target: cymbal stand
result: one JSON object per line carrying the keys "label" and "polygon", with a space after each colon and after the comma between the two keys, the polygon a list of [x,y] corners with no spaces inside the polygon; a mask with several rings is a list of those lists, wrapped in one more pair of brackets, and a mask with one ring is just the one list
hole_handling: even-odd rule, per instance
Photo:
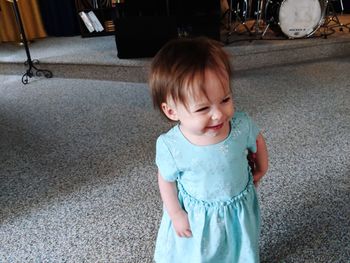
{"label": "cymbal stand", "polygon": [[[241,17],[240,12],[241,12],[240,7],[238,2],[237,7],[237,9],[234,9],[233,6],[233,0],[230,0],[229,5],[229,9],[224,13],[226,14],[227,12],[228,16],[227,24],[228,22],[227,29],[228,27],[228,32],[226,36],[226,43],[230,42],[229,41],[229,38],[232,34],[233,32],[237,32],[236,29],[237,29],[239,25],[243,25],[246,31],[250,36],[251,34],[251,32],[246,23],[244,16],[247,14],[243,14],[243,18]],[[236,21],[235,25],[232,25],[232,16],[234,15]],[[247,4],[247,0],[245,0],[246,6]]]}
{"label": "cymbal stand", "polygon": [[34,75],[32,69],[36,70],[35,74],[36,76],[40,76],[44,75],[47,78],[52,78],[53,75],[51,71],[47,70],[39,69],[33,64],[39,64],[39,60],[32,60],[31,57],[26,36],[24,29],[23,24],[20,13],[17,3],[17,0],[13,0],[13,4],[15,16],[20,30],[20,35],[21,39],[23,42],[25,49],[27,57],[27,61],[24,64],[29,67],[26,71],[22,77],[22,83],[24,84],[28,84],[28,78],[30,78]]}
{"label": "cymbal stand", "polygon": [[[344,9],[343,0],[339,0],[341,5],[341,15],[343,15],[344,11]],[[341,23],[342,27],[346,27],[349,31],[350,33],[350,23],[346,24],[342,24]]]}
{"label": "cymbal stand", "polygon": [[262,36],[265,35],[266,32],[268,28],[268,26],[265,28],[263,32],[260,29],[260,21],[262,20],[262,16],[263,4],[264,1],[260,0],[257,0],[257,4],[256,8],[257,8],[254,14],[256,18],[254,23],[251,27],[250,30],[254,30],[255,35],[262,33]]}
{"label": "cymbal stand", "polygon": [[[326,16],[325,21],[322,27],[324,27],[324,32],[323,36],[324,36],[326,39],[328,35],[331,35],[325,33],[326,30],[330,29],[334,32],[334,28],[338,28],[339,26],[339,31],[343,31],[344,26],[345,27],[349,29],[350,32],[350,28],[346,25],[342,24],[339,19],[337,14],[336,13],[333,3],[333,2],[337,0],[326,0]],[[341,14],[343,14],[344,9],[342,0],[339,0],[341,5]],[[331,25],[329,24],[333,22],[336,24]]]}

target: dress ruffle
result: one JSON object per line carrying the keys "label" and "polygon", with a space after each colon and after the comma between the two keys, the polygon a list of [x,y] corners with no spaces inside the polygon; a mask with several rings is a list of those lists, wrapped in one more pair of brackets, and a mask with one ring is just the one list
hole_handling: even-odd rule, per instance
{"label": "dress ruffle", "polygon": [[201,263],[205,262],[216,263],[228,263],[237,262],[252,263],[259,262],[258,244],[260,224],[259,209],[255,188],[251,179],[245,189],[239,194],[226,201],[218,201],[208,202],[204,200],[199,200],[186,193],[181,185],[179,185],[179,199],[185,211],[187,212],[193,236],[190,238],[181,238],[176,235],[171,221],[165,210],[158,235],[155,256],[156,263]]}

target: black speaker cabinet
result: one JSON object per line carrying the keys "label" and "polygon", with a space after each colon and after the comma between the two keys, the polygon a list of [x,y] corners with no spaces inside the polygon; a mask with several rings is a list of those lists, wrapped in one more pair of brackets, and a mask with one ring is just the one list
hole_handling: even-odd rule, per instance
{"label": "black speaker cabinet", "polygon": [[153,57],[165,43],[172,39],[177,37],[177,29],[175,17],[171,16],[131,16],[127,17],[117,18],[115,23],[116,27],[116,32],[115,39],[119,58],[132,58]]}
{"label": "black speaker cabinet", "polygon": [[169,0],[169,10],[170,14],[176,17],[178,29],[186,31],[190,36],[206,36],[213,39],[220,40],[220,27],[221,13],[220,0]]}

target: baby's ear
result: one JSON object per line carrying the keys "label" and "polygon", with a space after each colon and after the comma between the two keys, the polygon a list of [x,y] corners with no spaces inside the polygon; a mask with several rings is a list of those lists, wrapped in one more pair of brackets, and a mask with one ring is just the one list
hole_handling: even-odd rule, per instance
{"label": "baby's ear", "polygon": [[177,113],[176,109],[174,105],[171,105],[167,103],[163,103],[162,102],[161,107],[164,113],[167,117],[168,118],[173,121],[177,121],[179,120],[177,116]]}

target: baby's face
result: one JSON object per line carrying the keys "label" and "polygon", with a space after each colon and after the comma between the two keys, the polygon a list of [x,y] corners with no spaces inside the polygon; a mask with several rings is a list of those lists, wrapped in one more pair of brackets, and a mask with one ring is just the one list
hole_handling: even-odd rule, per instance
{"label": "baby's face", "polygon": [[[225,77],[228,79],[223,82],[213,71],[207,71],[205,75],[205,94],[199,94],[195,96],[190,96],[188,99],[187,107],[181,103],[176,103],[175,108],[179,122],[180,120],[180,128],[185,137],[192,143],[200,145],[207,145],[217,143],[225,139],[228,135],[230,131],[230,121],[234,114],[234,108],[232,94],[228,76]],[[221,83],[225,83],[223,88]]]}

